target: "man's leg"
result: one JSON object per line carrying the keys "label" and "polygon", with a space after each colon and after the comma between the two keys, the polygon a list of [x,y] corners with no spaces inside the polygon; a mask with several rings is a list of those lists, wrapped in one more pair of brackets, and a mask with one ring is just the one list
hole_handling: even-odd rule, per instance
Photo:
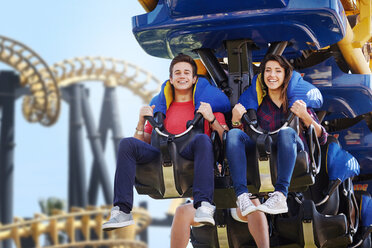
{"label": "man's leg", "polygon": [[194,221],[209,225],[214,225],[215,223],[213,216],[214,215],[215,207],[212,203],[213,202],[214,184],[214,157],[212,143],[210,139],[207,135],[203,134],[197,134],[192,140],[180,153],[184,158],[194,161],[194,174],[193,187],[194,207],[196,210],[194,218]]}
{"label": "man's leg", "polygon": [[119,146],[118,156],[116,169],[114,185],[114,206],[119,206],[120,210],[128,214],[132,209],[133,203],[133,189],[136,171],[136,163],[146,163],[150,162],[160,156],[160,153],[158,149],[143,141],[131,137],[122,139]]}
{"label": "man's leg", "polygon": [[193,190],[194,204],[195,208],[200,206],[201,202],[205,201],[211,203],[212,203],[213,199],[214,185],[214,157],[212,143],[210,139],[207,135],[203,134],[197,134],[193,139],[180,153],[182,157],[194,161],[194,171]]}
{"label": "man's leg", "polygon": [[131,212],[133,204],[133,191],[136,169],[136,163],[147,163],[157,158],[160,154],[159,150],[144,142],[134,138],[125,138],[120,141],[114,185],[114,206],[111,211],[110,221],[105,222],[102,226],[103,230],[107,231],[134,224],[133,218],[130,212]]}

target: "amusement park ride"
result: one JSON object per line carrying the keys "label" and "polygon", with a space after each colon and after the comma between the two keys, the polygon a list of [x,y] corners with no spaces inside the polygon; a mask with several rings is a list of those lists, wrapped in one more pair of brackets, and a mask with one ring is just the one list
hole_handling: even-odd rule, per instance
{"label": "amusement park ride", "polygon": [[[364,226],[363,215],[372,213],[371,204],[364,213],[363,206],[358,204],[356,198],[371,194],[372,172],[372,94],[371,71],[372,3],[368,0],[355,1],[351,0],[304,1],[286,0],[256,1],[190,0],[150,1],[139,1],[149,13],[132,17],[133,32],[139,44],[148,54],[163,58],[172,58],[178,54],[183,53],[201,60],[213,82],[229,97],[232,107],[236,104],[241,94],[253,84],[252,79],[258,72],[257,64],[268,54],[280,54],[286,57],[297,71],[301,72],[305,80],[316,86],[323,95],[324,103],[317,111],[323,125],[332,136],[324,147],[319,148],[315,145],[309,156],[315,158],[302,168],[296,166],[292,179],[288,201],[290,210],[288,214],[270,217],[270,244],[274,247],[371,247],[370,235],[372,226]],[[194,247],[254,247],[255,243],[244,225],[233,219],[227,209],[236,207],[229,179],[229,169],[223,154],[224,140],[219,147],[220,154],[216,158],[222,165],[222,172],[217,174],[215,180],[216,227],[191,228],[191,241]],[[151,196],[155,199],[190,196],[191,183],[185,178],[193,173],[180,165],[178,158],[174,157],[173,173],[169,173],[169,165],[165,163],[159,166],[146,167],[146,171],[137,168],[137,192]],[[338,143],[358,160],[361,174],[353,180],[340,178],[334,181],[327,176],[328,148],[332,142]],[[262,149],[257,145],[258,154],[257,163],[247,165],[248,187],[252,193],[263,195],[271,190],[276,178],[275,166],[270,162],[269,173],[263,169],[273,155],[262,155]],[[255,119],[250,116],[244,120],[251,130],[255,131]],[[160,124],[153,136],[167,136],[161,129]],[[264,173],[268,173],[269,182],[261,180]],[[147,180],[144,175],[153,175]]]}
{"label": "amusement park ride", "polygon": [[[289,214],[268,217],[270,225],[270,242],[272,247],[371,247],[372,226],[364,224],[361,200],[372,194],[372,85],[371,71],[372,5],[371,0],[272,0],[268,1],[254,0],[249,1],[199,0],[138,0],[148,13],[133,17],[133,32],[140,46],[150,55],[163,58],[172,58],[182,52],[202,61],[212,82],[229,97],[232,106],[236,104],[240,96],[252,83],[252,78],[256,74],[259,62],[268,54],[283,54],[304,78],[317,87],[323,95],[324,105],[316,111],[323,125],[331,135],[327,144],[309,155],[315,158],[311,163],[305,162],[303,168],[295,169],[288,198]],[[222,172],[216,172],[215,183],[216,227],[205,226],[191,229],[191,242],[194,247],[255,247],[254,241],[245,224],[235,220],[229,209],[236,206],[227,162],[224,156],[224,140],[219,141],[217,137],[214,142],[218,155],[216,159],[222,166]],[[23,63],[10,55],[6,56],[5,42],[0,39],[0,59],[22,70],[28,65],[30,69],[21,74],[22,85],[29,88],[32,96],[24,100],[24,115],[31,121],[38,121],[45,125],[52,125],[58,117],[60,94],[55,72],[46,66],[32,74],[32,63]],[[192,170],[177,167],[178,162],[173,165],[161,165],[148,169],[158,171],[137,171],[136,186],[138,193],[145,194],[157,199],[189,197],[193,186],[181,178],[175,179],[178,172],[188,176],[192,175]],[[358,160],[360,167],[360,175],[351,179],[330,181],[327,174],[327,148],[333,142],[338,143]],[[256,173],[258,177],[250,178],[249,188],[262,197],[270,190],[275,179],[275,167],[264,170],[261,156],[254,165],[248,165],[248,173]],[[82,222],[77,225],[70,216],[69,222],[59,224],[52,218],[47,226],[29,225],[24,227],[24,232],[38,227],[54,235],[56,228],[72,235],[72,226],[85,231],[95,227]],[[0,240],[10,238],[16,240],[20,235],[13,225],[6,229],[0,226]],[[265,181],[261,180],[266,173],[271,180]],[[246,119],[247,124],[254,125],[252,118]],[[91,215],[101,216],[99,210]],[[159,124],[158,133],[164,134]],[[97,166],[98,174],[102,171],[102,167]],[[372,212],[370,203],[367,215]],[[144,173],[152,178],[143,178]]]}

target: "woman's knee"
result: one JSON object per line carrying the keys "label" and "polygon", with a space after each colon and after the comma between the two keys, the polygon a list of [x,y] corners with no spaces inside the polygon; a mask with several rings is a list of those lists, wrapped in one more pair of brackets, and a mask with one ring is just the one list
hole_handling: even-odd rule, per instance
{"label": "woman's knee", "polygon": [[235,148],[237,146],[241,146],[242,141],[241,140],[243,134],[244,136],[244,132],[242,130],[238,129],[232,129],[227,133],[227,137],[226,142],[227,149],[231,148]]}
{"label": "woman's knee", "polygon": [[288,139],[293,139],[294,141],[295,135],[297,135],[296,131],[293,128],[289,127],[284,127],[286,128],[282,128],[279,132],[278,135],[278,139],[281,140],[287,140],[288,142]]}
{"label": "woman's knee", "polygon": [[191,203],[189,204],[185,204],[177,207],[174,218],[190,224],[190,225],[192,224],[195,213],[195,210],[192,204]]}

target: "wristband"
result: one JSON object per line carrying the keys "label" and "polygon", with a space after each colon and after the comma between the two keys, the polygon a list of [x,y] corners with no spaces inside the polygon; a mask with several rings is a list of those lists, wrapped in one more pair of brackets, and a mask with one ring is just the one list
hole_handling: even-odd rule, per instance
{"label": "wristband", "polygon": [[136,127],[136,133],[139,135],[143,135],[144,133],[144,131],[142,130],[138,130]]}
{"label": "wristband", "polygon": [[214,122],[215,122],[216,118],[214,115],[214,119],[210,122],[209,122],[211,126]]}

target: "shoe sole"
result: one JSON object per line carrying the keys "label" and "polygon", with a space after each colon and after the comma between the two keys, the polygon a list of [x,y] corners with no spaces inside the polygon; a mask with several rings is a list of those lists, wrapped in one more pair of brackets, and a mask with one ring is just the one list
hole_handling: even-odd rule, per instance
{"label": "shoe sole", "polygon": [[259,206],[258,205],[257,210],[258,210],[265,213],[274,215],[279,214],[287,213],[288,212],[288,208],[284,209],[282,209],[274,210]]}
{"label": "shoe sole", "polygon": [[207,218],[194,218],[194,221],[199,223],[201,224],[213,226],[215,225],[214,219],[211,223],[211,219]]}
{"label": "shoe sole", "polygon": [[107,223],[106,225],[106,223],[102,225],[102,230],[105,231],[109,231],[120,228],[125,227],[131,225],[132,225],[134,224],[134,220],[132,220],[128,221],[119,223]]}
{"label": "shoe sole", "polygon": [[241,215],[243,216],[247,216],[249,214],[258,210],[257,207],[252,207],[245,210],[246,211],[241,211]]}

